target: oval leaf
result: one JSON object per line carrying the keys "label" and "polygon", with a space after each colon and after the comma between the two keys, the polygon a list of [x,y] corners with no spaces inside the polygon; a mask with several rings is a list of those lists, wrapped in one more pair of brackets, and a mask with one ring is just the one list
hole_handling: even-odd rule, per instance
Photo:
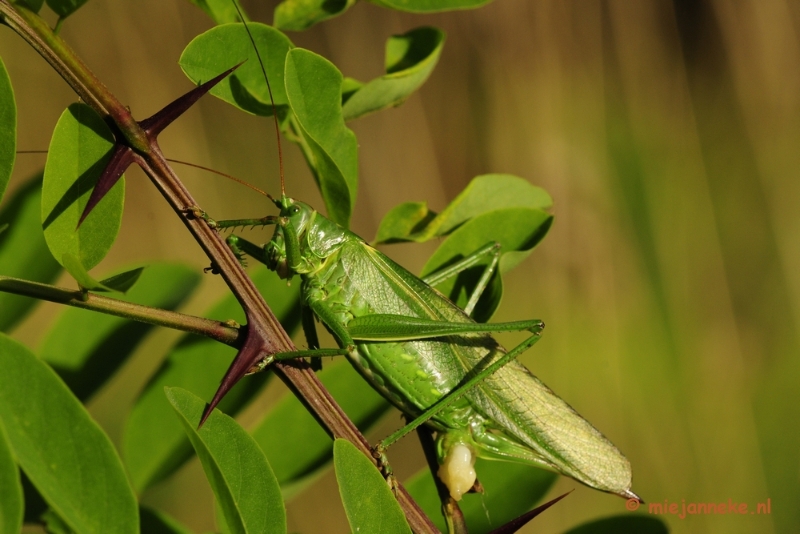
{"label": "oval leaf", "polygon": [[[287,393],[266,415],[262,421],[250,432],[269,459],[278,480],[286,493],[292,491],[286,487],[294,484],[297,489],[307,479],[329,464],[332,452],[332,440],[308,411],[293,394]],[[362,432],[366,431],[391,407],[346,361],[338,361],[330,364],[326,363],[322,371],[318,375],[327,390]]]}
{"label": "oval leaf", "polygon": [[647,534],[667,534],[669,530],[664,522],[659,518],[640,515],[620,515],[606,518],[585,523],[568,531],[564,534],[615,534],[624,533]]}
{"label": "oval leaf", "polygon": [[2,59],[0,57],[0,199],[1,201],[11,176],[16,154],[16,107],[13,89]]}
{"label": "oval leaf", "polygon": [[341,109],[341,90],[343,77],[333,64],[319,55],[303,49],[294,49],[287,54],[286,69],[286,91],[296,122],[298,132],[303,138],[304,152],[320,188],[330,218],[347,229],[356,197],[358,176],[357,145],[355,134],[345,126]]}
{"label": "oval leaf", "polygon": [[[459,503],[470,532],[476,534],[486,533],[531,509],[543,498],[557,478],[555,473],[509,462],[478,460],[475,465],[478,478],[485,490],[485,494],[466,494]],[[431,472],[426,468],[417,473],[405,484],[406,488],[427,515],[444,531],[445,527],[441,511],[441,504]]]}
{"label": "oval leaf", "polygon": [[[220,378],[225,372],[236,353],[235,349],[212,340],[186,334],[174,347],[165,361],[141,393],[127,421],[123,441],[123,455],[134,486],[140,492],[171,474],[191,456],[192,448],[181,429],[175,425],[172,409],[163,394],[164,386],[179,386],[209,400],[218,387]],[[265,268],[252,271],[251,277],[289,333],[299,325],[299,303],[297,286],[287,287],[286,283]],[[270,373],[260,373],[240,381],[221,403],[221,410],[235,415],[262,388]],[[205,316],[221,320],[235,320],[243,324],[244,316],[241,307],[232,295],[228,295]]]}
{"label": "oval leaf", "polygon": [[198,456],[220,507],[223,511],[225,522],[230,532],[236,534],[284,534],[286,530],[286,518],[280,488],[265,456],[256,443],[233,419],[215,409],[202,428],[196,430],[206,403],[188,391],[178,388],[166,388],[166,395],[181,420],[182,425]]}
{"label": "oval leaf", "polygon": [[[0,236],[0,274],[43,283],[52,283],[61,271],[61,267],[53,258],[49,251],[42,232],[40,215],[41,209],[41,182],[40,177],[29,181],[11,197],[0,213],[0,225],[9,224],[8,228]],[[39,302],[35,299],[7,293],[0,293],[0,330],[7,331],[27,316],[28,312]]]}
{"label": "oval leaf", "polygon": [[445,35],[442,31],[432,27],[422,27],[410,31],[402,35],[393,36],[386,43],[386,75],[371,81],[349,95],[341,110],[346,121],[360,117],[372,112],[399,105],[403,102],[426,81],[437,63],[444,45]]}
{"label": "oval leaf", "polygon": [[58,15],[62,18],[64,18],[70,15],[79,9],[88,0],[46,0],[48,6]]}
{"label": "oval leaf", "polygon": [[355,533],[412,533],[402,511],[386,481],[371,461],[350,442],[342,439],[337,439],[334,443],[334,462],[337,482],[351,529]]}
{"label": "oval leaf", "polygon": [[285,31],[302,31],[317,23],[340,15],[355,4],[355,0],[284,0],[275,8],[273,24],[278,28]]}
{"label": "oval leaf", "polygon": [[464,9],[470,9],[479,7],[488,3],[493,0],[369,0],[370,2],[380,6],[397,10],[415,13],[425,13]]}
{"label": "oval leaf", "polygon": [[[62,378],[78,398],[84,400],[90,398],[127,360],[154,326],[113,316],[75,308],[68,308],[62,311],[55,324],[47,333],[38,351],[40,358],[49,363]],[[175,309],[193,292],[199,282],[199,276],[192,268],[179,264],[160,263],[152,265],[142,272],[139,283],[126,295],[120,296],[119,300],[165,309]]]}
{"label": "oval leaf", "polygon": [[38,491],[62,519],[74,530],[81,533],[134,534],[140,532],[136,499],[128,482],[121,462],[108,437],[91,418],[85,409],[53,371],[23,346],[0,334],[0,353],[2,357],[0,368],[0,418],[17,461]]}
{"label": "oval leaf", "polygon": [[16,534],[21,531],[24,507],[20,475],[12,455],[11,448],[0,421],[0,534]]}
{"label": "oval leaf", "polygon": [[[249,113],[266,116],[272,114],[269,93],[260,64],[247,32],[240,22],[215,27],[194,38],[185,49],[180,57],[179,64],[186,75],[197,84],[205,82],[240,63],[243,63],[236,71],[211,89],[211,94]],[[247,27],[255,41],[268,76],[276,106],[286,106],[287,100],[284,84],[284,69],[287,52],[294,47],[290,40],[278,30],[260,23],[248,23]]]}
{"label": "oval leaf", "polygon": [[374,241],[379,244],[385,244],[403,242],[411,240],[410,236],[417,234],[424,228],[428,226],[437,215],[429,210],[426,202],[408,202],[397,205],[385,215],[380,224]]}
{"label": "oval leaf", "polygon": [[114,142],[112,133],[102,119],[87,104],[72,104],[61,116],[52,136],[45,168],[42,195],[42,223],[47,243],[54,257],[63,265],[64,254],[71,254],[88,271],[98,264],[111,248],[120,227],[124,201],[124,179],[120,180],[105,196],[76,231],[79,220],[93,188],[109,159]]}
{"label": "oval leaf", "polygon": [[[196,5],[200,8],[217,24],[222,24],[240,22],[240,18],[232,0],[190,0],[192,4]],[[246,16],[242,8],[242,15]]]}
{"label": "oval leaf", "polygon": [[[423,242],[438,236],[446,235],[465,222],[484,213],[500,209],[519,207],[546,210],[552,206],[552,199],[544,189],[532,185],[522,178],[506,174],[489,174],[475,177],[470,183],[440,214],[426,213],[410,213],[407,205],[420,203],[410,203],[402,204],[389,212],[380,225],[378,243],[400,242],[405,241]],[[414,220],[414,225],[398,221],[401,216],[411,216]]]}

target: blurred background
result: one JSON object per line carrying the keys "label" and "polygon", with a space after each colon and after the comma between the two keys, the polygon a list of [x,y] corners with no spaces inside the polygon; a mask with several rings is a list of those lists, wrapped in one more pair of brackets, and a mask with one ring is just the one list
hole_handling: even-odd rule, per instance
{"label": "blurred background", "polygon": [[[626,453],[633,466],[634,490],[649,502],[747,502],[749,510],[770,499],[771,515],[663,516],[673,532],[800,532],[800,352],[797,337],[800,299],[800,39],[800,3],[784,1],[648,1],[497,0],[482,9],[425,16],[402,15],[361,2],[344,15],[289,38],[333,61],[345,75],[365,80],[381,75],[385,38],[421,25],[437,25],[449,34],[442,57],[428,83],[403,106],[349,123],[360,140],[360,189],[352,229],[371,240],[384,213],[402,201],[423,200],[439,211],[476,175],[492,172],[516,173],[553,195],[555,223],[545,242],[506,281],[506,297],[494,321],[541,318],[548,324],[544,338],[522,361]],[[192,87],[176,64],[182,48],[213,23],[186,0],[91,1],[66,22],[61,34],[139,120]],[[222,170],[274,192],[278,190],[273,125],[207,98],[160,137],[165,155]],[[128,203],[120,240],[97,272],[158,258],[182,261],[202,270],[209,263],[143,173],[128,172]],[[9,29],[0,30],[0,50],[15,88],[19,109],[19,150],[46,149],[57,117],[76,97],[62,80]],[[128,411],[142,383],[163,357],[161,346],[178,334],[158,331],[89,407],[117,443]],[[196,461],[181,471],[178,482],[164,483],[144,496],[199,532],[213,529],[213,499]],[[561,532],[585,520],[626,512],[624,501],[560,477],[550,497],[576,487],[576,492],[535,520],[529,532]],[[201,206],[216,218],[263,216],[269,207],[264,198],[216,176],[181,167],[177,170]],[[347,526],[330,473],[289,508],[290,527],[302,532],[346,532]],[[285,142],[288,193],[321,208],[322,203],[298,150]],[[42,305],[13,335],[34,347],[59,309]],[[226,291],[219,277],[208,275],[185,311],[198,314]],[[436,244],[383,249],[415,273]],[[424,465],[414,440],[406,440],[395,453],[401,477]],[[44,165],[43,155],[19,155],[11,191]],[[276,2],[242,1],[254,19],[270,23]],[[279,395],[277,382],[260,403]],[[246,425],[257,406],[239,418]]]}

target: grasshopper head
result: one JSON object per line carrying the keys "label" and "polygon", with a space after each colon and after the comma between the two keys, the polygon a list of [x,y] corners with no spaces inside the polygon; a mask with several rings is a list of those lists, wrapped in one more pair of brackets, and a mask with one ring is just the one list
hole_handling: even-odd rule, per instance
{"label": "grasshopper head", "polygon": [[279,217],[286,222],[278,225],[271,240],[265,247],[268,258],[268,268],[274,271],[283,279],[290,279],[295,273],[287,263],[286,240],[287,227],[291,227],[292,233],[296,235],[299,242],[306,231],[314,212],[313,208],[307,204],[292,199],[284,195],[281,199],[273,201],[281,211]]}

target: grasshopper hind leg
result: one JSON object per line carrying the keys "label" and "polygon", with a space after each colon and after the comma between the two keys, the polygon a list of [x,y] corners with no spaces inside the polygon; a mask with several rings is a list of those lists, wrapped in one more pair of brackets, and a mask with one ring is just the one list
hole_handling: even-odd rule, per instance
{"label": "grasshopper hind leg", "polygon": [[491,258],[489,263],[485,267],[479,279],[472,290],[468,301],[463,310],[470,317],[481,296],[487,287],[496,271],[498,266],[501,252],[501,245],[496,242],[489,242],[471,254],[453,264],[443,268],[423,278],[426,283],[433,286],[458,275],[470,268],[480,264],[487,256]]}

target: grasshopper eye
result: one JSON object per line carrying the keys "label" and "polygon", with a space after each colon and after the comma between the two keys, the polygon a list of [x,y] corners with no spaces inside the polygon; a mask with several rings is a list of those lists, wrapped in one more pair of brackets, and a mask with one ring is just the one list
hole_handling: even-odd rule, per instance
{"label": "grasshopper eye", "polygon": [[294,215],[300,212],[300,208],[297,206],[293,206],[289,209],[291,215]]}

